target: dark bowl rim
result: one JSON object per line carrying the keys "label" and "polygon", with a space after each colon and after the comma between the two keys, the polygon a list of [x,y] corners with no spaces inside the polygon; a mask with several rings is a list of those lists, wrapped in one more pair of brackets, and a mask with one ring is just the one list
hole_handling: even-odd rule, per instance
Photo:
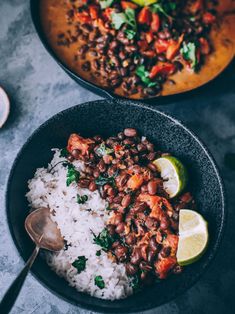
{"label": "dark bowl rim", "polygon": [[[217,239],[207,260],[204,264],[201,270],[194,278],[190,285],[179,290],[175,294],[173,298],[168,298],[163,302],[155,307],[143,305],[140,309],[134,308],[131,312],[146,311],[158,307],[175,299],[188,290],[200,279],[215,258],[224,236],[227,218],[226,193],[223,181],[214,158],[211,154],[202,140],[190,130],[180,121],[174,118],[169,114],[154,108],[152,108],[143,103],[128,101],[119,101],[102,99],[100,100],[90,101],[70,107],[57,113],[48,119],[33,131],[19,150],[13,163],[8,177],[5,195],[5,208],[7,219],[7,223],[10,233],[21,259],[25,262],[27,261],[23,256],[23,252],[17,242],[13,229],[8,209],[10,203],[9,194],[10,186],[14,176],[15,169],[28,144],[33,140],[34,136],[42,130],[57,117],[68,113],[72,110],[76,110],[90,105],[90,103],[100,103],[100,105],[105,101],[111,104],[114,102],[120,105],[127,105],[131,107],[139,107],[143,109],[152,111],[170,120],[175,124],[179,126],[187,132],[198,144],[200,146],[212,165],[219,184],[221,200],[222,204],[221,209],[222,217]],[[88,305],[82,302],[77,302],[73,299],[65,296],[60,292],[52,288],[50,285],[46,284],[40,274],[40,271],[33,270],[31,273],[35,279],[36,279],[47,289],[55,295],[65,301],[82,308],[102,313],[130,313],[131,310],[127,307],[120,309],[110,307],[105,308],[101,306]],[[111,300],[109,304],[113,304]]]}
{"label": "dark bowl rim", "polygon": [[219,73],[208,81],[199,85],[194,88],[180,92],[168,95],[158,95],[153,97],[136,99],[129,98],[124,96],[120,96],[117,94],[109,90],[95,84],[87,80],[69,68],[56,54],[50,45],[41,27],[41,23],[37,23],[37,18],[34,13],[34,6],[37,5],[35,0],[30,0],[30,5],[31,19],[38,36],[45,49],[58,65],[75,81],[83,87],[103,97],[113,100],[133,101],[142,103],[143,102],[151,104],[155,101],[157,106],[161,99],[162,100],[172,99],[173,97],[177,97],[190,94],[201,89],[209,84],[222,74],[231,63],[234,58],[231,59]]}

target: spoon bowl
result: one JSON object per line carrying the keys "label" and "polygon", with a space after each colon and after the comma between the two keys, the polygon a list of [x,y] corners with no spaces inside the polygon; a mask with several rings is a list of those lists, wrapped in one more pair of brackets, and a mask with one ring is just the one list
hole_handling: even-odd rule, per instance
{"label": "spoon bowl", "polygon": [[52,251],[60,251],[64,245],[64,241],[58,228],[56,223],[51,219],[51,214],[49,208],[44,207],[34,211],[28,215],[25,221],[25,228],[31,239],[35,242],[38,247]]}

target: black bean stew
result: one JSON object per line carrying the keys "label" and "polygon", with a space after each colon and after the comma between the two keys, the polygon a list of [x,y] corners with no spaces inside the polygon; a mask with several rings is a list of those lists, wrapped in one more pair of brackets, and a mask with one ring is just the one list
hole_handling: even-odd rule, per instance
{"label": "black bean stew", "polygon": [[[164,83],[177,84],[170,76],[187,68],[189,73],[199,71],[206,58],[213,50],[213,44],[210,37],[211,26],[215,23],[217,15],[215,1],[196,0],[174,1],[170,0],[128,1],[106,0],[59,0],[56,5],[52,5],[50,15],[56,14],[56,18],[65,20],[63,24],[67,23],[67,30],[57,26],[57,46],[64,46],[63,54],[69,53],[72,48],[73,59],[73,68],[80,67],[86,78],[101,86],[112,90],[116,93],[126,97],[137,98],[152,97],[160,94]],[[57,22],[52,20],[49,27],[51,31]],[[60,12],[65,7],[67,13],[62,16]]]}
{"label": "black bean stew", "polygon": [[178,240],[178,227],[179,209],[184,208],[194,208],[194,201],[190,193],[186,192],[180,196],[170,200],[163,187],[163,181],[153,162],[157,158],[165,154],[155,149],[154,145],[145,138],[140,138],[135,129],[128,128],[121,132],[105,140],[99,135],[89,138],[83,138],[77,134],[71,134],[67,147],[67,161],[82,160],[85,164],[85,170],[78,177],[74,177],[79,187],[87,188],[91,191],[98,190],[102,198],[106,200],[108,205],[106,209],[110,212],[110,217],[106,227],[99,235],[94,235],[94,241],[102,247],[115,262],[125,264],[127,274],[132,277],[135,284],[150,284],[155,278],[164,279],[171,273],[180,273],[183,269],[177,264],[176,255]]}

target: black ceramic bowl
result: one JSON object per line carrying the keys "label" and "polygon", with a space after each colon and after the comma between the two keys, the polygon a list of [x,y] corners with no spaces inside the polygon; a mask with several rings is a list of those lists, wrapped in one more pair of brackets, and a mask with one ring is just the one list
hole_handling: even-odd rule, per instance
{"label": "black ceramic bowl", "polygon": [[65,147],[69,135],[73,132],[77,132],[85,136],[91,136],[97,134],[108,136],[113,135],[127,127],[137,128],[141,135],[146,136],[158,146],[163,152],[170,152],[181,159],[188,169],[190,177],[190,187],[195,197],[198,209],[209,223],[210,242],[206,253],[198,262],[185,268],[184,272],[177,276],[173,276],[150,288],[145,288],[142,292],[122,300],[112,302],[98,299],[78,292],[55,274],[50,269],[41,257],[37,259],[32,269],[32,273],[48,288],[66,300],[88,309],[104,312],[129,312],[141,311],[156,307],[171,300],[192,286],[205,271],[216,253],[224,230],[225,216],[224,191],[219,174],[212,158],[206,149],[194,134],[176,120],[159,111],[135,103],[127,102],[118,103],[102,100],[79,105],[68,109],[54,116],[37,129],[27,141],[17,156],[9,177],[6,199],[8,221],[15,244],[24,260],[29,256],[34,246],[24,230],[24,221],[28,213],[28,207],[25,195],[27,191],[27,180],[33,177],[36,168],[46,166],[52,157],[51,148],[60,147]]}

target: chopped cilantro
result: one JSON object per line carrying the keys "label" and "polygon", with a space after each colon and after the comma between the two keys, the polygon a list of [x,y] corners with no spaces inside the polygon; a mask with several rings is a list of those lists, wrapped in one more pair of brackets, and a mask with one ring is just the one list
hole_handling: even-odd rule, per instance
{"label": "chopped cilantro", "polygon": [[96,276],[94,282],[95,280],[95,285],[101,289],[104,289],[105,288],[105,284],[103,279],[102,276]]}
{"label": "chopped cilantro", "polygon": [[69,153],[66,148],[62,148],[64,149],[61,149],[59,157],[64,157],[64,158],[68,157]]}
{"label": "chopped cilantro", "polygon": [[80,195],[82,196],[78,195],[77,196],[77,203],[79,204],[83,204],[88,200],[88,196],[86,195]]}
{"label": "chopped cilantro", "polygon": [[130,285],[133,289],[136,292],[140,290],[141,286],[141,282],[139,274],[138,273],[130,277],[131,281],[130,279]]}
{"label": "chopped cilantro", "polygon": [[140,77],[141,81],[146,85],[148,86],[146,87],[152,87],[157,85],[159,83],[155,82],[152,82],[149,77],[149,72],[146,70],[144,65],[140,65],[136,70],[136,75]]}
{"label": "chopped cilantro", "polygon": [[100,0],[99,2],[102,9],[105,9],[111,6],[114,0]]}
{"label": "chopped cilantro", "polygon": [[196,54],[196,49],[197,47],[195,43],[191,42],[185,43],[187,42],[183,42],[183,45],[181,49],[180,48],[180,52],[185,60],[189,61],[192,69],[195,71],[197,70],[198,62]]}
{"label": "chopped cilantro", "polygon": [[106,147],[106,146],[103,142],[96,150],[96,154],[101,157],[107,155],[111,154],[115,151],[113,149]]}
{"label": "chopped cilantro", "polygon": [[97,236],[92,232],[94,236],[94,243],[100,246],[105,250],[108,250],[111,246],[115,240],[109,233],[107,229],[105,227]]}
{"label": "chopped cilantro", "polygon": [[66,185],[68,186],[73,182],[77,182],[79,179],[80,175],[79,171],[76,170],[74,165],[69,163],[67,165],[68,170],[67,175]]}
{"label": "chopped cilantro", "polygon": [[119,30],[123,24],[127,24],[127,29],[124,31],[128,39],[133,39],[136,34],[137,30],[137,27],[135,15],[135,10],[130,8],[128,8],[124,11],[126,12],[119,13],[115,13],[115,11],[111,16],[112,20],[112,24],[115,29]]}
{"label": "chopped cilantro", "polygon": [[96,256],[100,256],[101,254],[101,250],[99,250],[96,252]]}
{"label": "chopped cilantro", "polygon": [[110,176],[108,177],[103,175],[99,175],[99,176],[95,181],[96,184],[100,186],[102,186],[106,184],[110,184],[114,186],[115,184],[115,178],[117,175],[117,173],[112,176]]}
{"label": "chopped cilantro", "polygon": [[85,270],[86,266],[86,261],[89,260],[84,257],[86,256],[78,256],[78,257],[72,264],[72,266],[76,268],[79,275],[83,270]]}
{"label": "chopped cilantro", "polygon": [[155,13],[159,13],[163,15],[168,18],[171,18],[170,13],[176,9],[176,3],[174,2],[163,0],[161,0],[154,4],[150,7],[152,12]]}

